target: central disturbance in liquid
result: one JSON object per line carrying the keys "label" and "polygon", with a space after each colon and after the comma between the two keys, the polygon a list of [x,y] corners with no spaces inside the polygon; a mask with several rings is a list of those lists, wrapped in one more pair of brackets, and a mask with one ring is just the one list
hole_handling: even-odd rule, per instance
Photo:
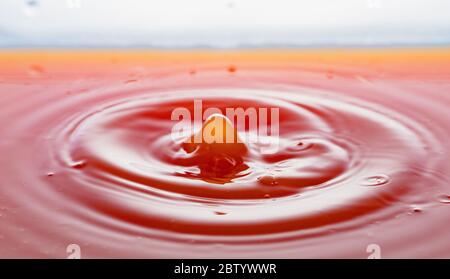
{"label": "central disturbance in liquid", "polygon": [[246,146],[239,137],[238,132],[229,119],[225,116],[218,114],[214,114],[207,119],[203,125],[200,131],[190,137],[182,143],[182,147],[197,165],[200,170],[200,177],[204,180],[213,183],[226,183],[239,176],[240,173],[250,168],[244,163],[244,158],[249,151]]}

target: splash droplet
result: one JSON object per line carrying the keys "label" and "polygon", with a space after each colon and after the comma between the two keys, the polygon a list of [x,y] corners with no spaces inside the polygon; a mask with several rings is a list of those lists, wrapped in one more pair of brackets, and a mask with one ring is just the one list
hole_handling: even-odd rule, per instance
{"label": "splash droplet", "polygon": [[228,70],[229,73],[235,73],[237,70],[237,68],[235,67],[236,66],[230,65],[227,70]]}
{"label": "splash droplet", "polygon": [[366,186],[379,186],[387,184],[390,180],[389,176],[381,174],[382,175],[377,175],[368,177],[364,180],[362,184]]}
{"label": "splash droplet", "polygon": [[238,137],[237,129],[233,125],[229,119],[222,115],[214,114],[207,119],[199,132],[194,134],[180,145],[188,153],[192,153],[196,163],[200,168],[200,176],[205,180],[211,182],[215,181],[222,184],[229,182],[241,172],[249,167],[245,164],[243,158],[247,154],[248,150],[246,146]]}

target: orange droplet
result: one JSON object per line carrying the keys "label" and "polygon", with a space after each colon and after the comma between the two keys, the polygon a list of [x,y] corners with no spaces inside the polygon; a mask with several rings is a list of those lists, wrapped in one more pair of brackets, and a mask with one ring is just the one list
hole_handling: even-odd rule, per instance
{"label": "orange droplet", "polygon": [[228,67],[228,72],[231,73],[235,73],[237,69],[235,66],[231,65]]}
{"label": "orange droplet", "polygon": [[239,137],[237,130],[233,125],[229,119],[222,115],[218,114],[213,114],[207,119],[198,133],[193,135],[183,144],[186,151],[190,153],[200,147],[212,155],[218,153],[223,153],[232,157],[245,155],[247,148]]}
{"label": "orange droplet", "polygon": [[200,177],[206,181],[223,184],[229,182],[240,174],[239,173],[249,168],[244,162],[244,157],[248,151],[247,147],[239,138],[237,130],[225,116],[218,114],[214,114],[207,119],[198,133],[194,134],[182,143],[182,148],[188,153],[192,153],[192,160],[200,168]]}

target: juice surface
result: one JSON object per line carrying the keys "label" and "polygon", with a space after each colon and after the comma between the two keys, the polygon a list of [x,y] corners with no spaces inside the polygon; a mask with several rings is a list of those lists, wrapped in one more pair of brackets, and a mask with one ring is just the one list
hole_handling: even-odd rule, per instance
{"label": "juice surface", "polygon": [[[450,143],[450,122],[448,115],[450,104],[450,48],[388,49],[341,49],[198,51],[89,50],[2,50],[0,57],[0,257],[66,258],[68,244],[79,244],[83,258],[107,257],[142,258],[312,258],[367,258],[371,244],[378,245],[384,258],[450,258]],[[202,111],[214,107],[225,113],[227,108],[253,108],[261,115],[261,109],[270,109],[269,122],[274,123],[272,108],[278,108],[279,131],[276,136],[277,150],[265,154],[257,143],[225,145],[194,144],[187,141],[197,130],[177,142],[170,137],[175,121],[171,119],[174,109],[185,108],[195,116],[196,101],[202,101]],[[233,130],[244,138],[255,131],[226,123],[218,139]],[[202,115],[197,127],[206,130],[212,124]],[[275,134],[267,134],[267,140],[274,140]]]}

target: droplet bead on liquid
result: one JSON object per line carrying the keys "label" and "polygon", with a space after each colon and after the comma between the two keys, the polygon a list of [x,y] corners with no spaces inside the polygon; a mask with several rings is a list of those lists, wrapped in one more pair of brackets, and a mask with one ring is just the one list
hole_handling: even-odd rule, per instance
{"label": "droplet bead on liquid", "polygon": [[258,178],[259,183],[260,183],[267,186],[273,186],[278,185],[278,181],[272,176],[270,175],[266,175],[268,176],[263,176]]}
{"label": "droplet bead on liquid", "polygon": [[374,175],[376,176],[371,176],[366,178],[362,183],[365,186],[379,186],[387,184],[390,180],[389,176],[385,175]]}

